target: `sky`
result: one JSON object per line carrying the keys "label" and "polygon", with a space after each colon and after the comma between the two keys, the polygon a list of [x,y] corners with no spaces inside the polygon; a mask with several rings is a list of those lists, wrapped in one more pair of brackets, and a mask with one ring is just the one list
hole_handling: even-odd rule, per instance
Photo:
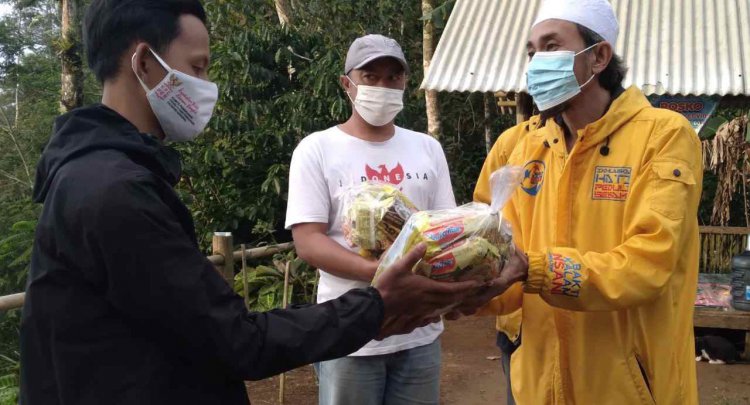
{"label": "sky", "polygon": [[10,12],[12,8],[12,6],[8,4],[3,4],[5,3],[1,4],[0,5],[0,16],[3,16]]}

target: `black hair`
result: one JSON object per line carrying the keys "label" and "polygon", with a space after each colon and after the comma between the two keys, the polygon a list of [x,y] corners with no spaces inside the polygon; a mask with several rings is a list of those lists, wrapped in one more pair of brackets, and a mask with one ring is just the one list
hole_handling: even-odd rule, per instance
{"label": "black hair", "polygon": [[[611,93],[618,91],[622,87],[622,83],[628,70],[622,58],[615,54],[613,54],[612,58],[608,65],[601,73],[598,78],[600,85]],[[605,41],[600,35],[589,29],[579,24],[576,24],[578,31],[582,38],[586,47]],[[610,45],[614,47],[614,43]]]}
{"label": "black hair", "polygon": [[87,10],[84,22],[83,35],[85,50],[89,66],[99,81],[103,82],[117,76],[122,55],[136,40],[148,43],[156,52],[164,52],[168,46],[180,33],[179,17],[184,14],[193,15],[206,24],[206,14],[200,0],[93,0]]}

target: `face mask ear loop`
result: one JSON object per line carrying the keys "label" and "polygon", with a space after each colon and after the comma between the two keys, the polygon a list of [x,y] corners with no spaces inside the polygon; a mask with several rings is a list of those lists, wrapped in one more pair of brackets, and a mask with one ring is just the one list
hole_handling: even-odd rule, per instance
{"label": "face mask ear loop", "polygon": [[161,57],[150,48],[149,49],[149,50],[151,53],[164,69],[168,72],[169,72],[172,70]]}
{"label": "face mask ear loop", "polygon": [[[596,43],[583,50],[578,53],[574,54],[577,56],[593,48],[601,43],[601,42],[597,43]],[[592,76],[583,84],[579,86],[582,89],[592,81],[596,75],[597,74],[592,74]]]}
{"label": "face mask ear loop", "polygon": [[600,44],[602,42],[598,42],[579,52],[574,55],[577,56],[583,53],[584,53]]}
{"label": "face mask ear loop", "polygon": [[[356,83],[346,74],[345,76],[349,81],[351,84],[355,86],[355,88],[358,87]],[[348,91],[345,91],[345,92],[352,103],[353,105],[355,102],[351,97],[351,96]]]}
{"label": "face mask ear loop", "polygon": [[596,74],[592,74],[592,76],[583,84],[579,86],[582,89],[592,81],[596,76]]}
{"label": "face mask ear loop", "polygon": [[138,74],[135,65],[135,59],[136,55],[135,52],[131,58],[131,68],[133,71],[137,79],[147,94],[151,91],[146,85],[139,75]]}

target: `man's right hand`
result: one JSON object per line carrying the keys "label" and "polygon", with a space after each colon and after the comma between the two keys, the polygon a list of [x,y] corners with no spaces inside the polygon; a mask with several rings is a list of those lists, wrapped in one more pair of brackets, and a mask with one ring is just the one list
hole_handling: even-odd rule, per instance
{"label": "man's right hand", "polygon": [[382,339],[389,336],[408,333],[419,327],[439,321],[441,315],[463,301],[468,296],[477,292],[482,285],[476,281],[470,281],[451,283],[435,281],[423,276],[414,274],[411,269],[425,255],[426,247],[421,243],[380,275],[374,285],[382,297],[385,311],[384,319],[378,339]]}

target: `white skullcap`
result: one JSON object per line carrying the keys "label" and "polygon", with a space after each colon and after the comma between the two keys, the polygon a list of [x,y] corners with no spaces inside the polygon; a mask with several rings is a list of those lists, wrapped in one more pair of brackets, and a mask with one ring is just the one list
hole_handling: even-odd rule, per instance
{"label": "white skullcap", "polygon": [[532,27],[546,20],[553,19],[557,19],[571,22],[579,24],[591,30],[599,35],[607,41],[614,47],[618,38],[619,26],[613,8],[608,0],[543,0],[535,21]]}

